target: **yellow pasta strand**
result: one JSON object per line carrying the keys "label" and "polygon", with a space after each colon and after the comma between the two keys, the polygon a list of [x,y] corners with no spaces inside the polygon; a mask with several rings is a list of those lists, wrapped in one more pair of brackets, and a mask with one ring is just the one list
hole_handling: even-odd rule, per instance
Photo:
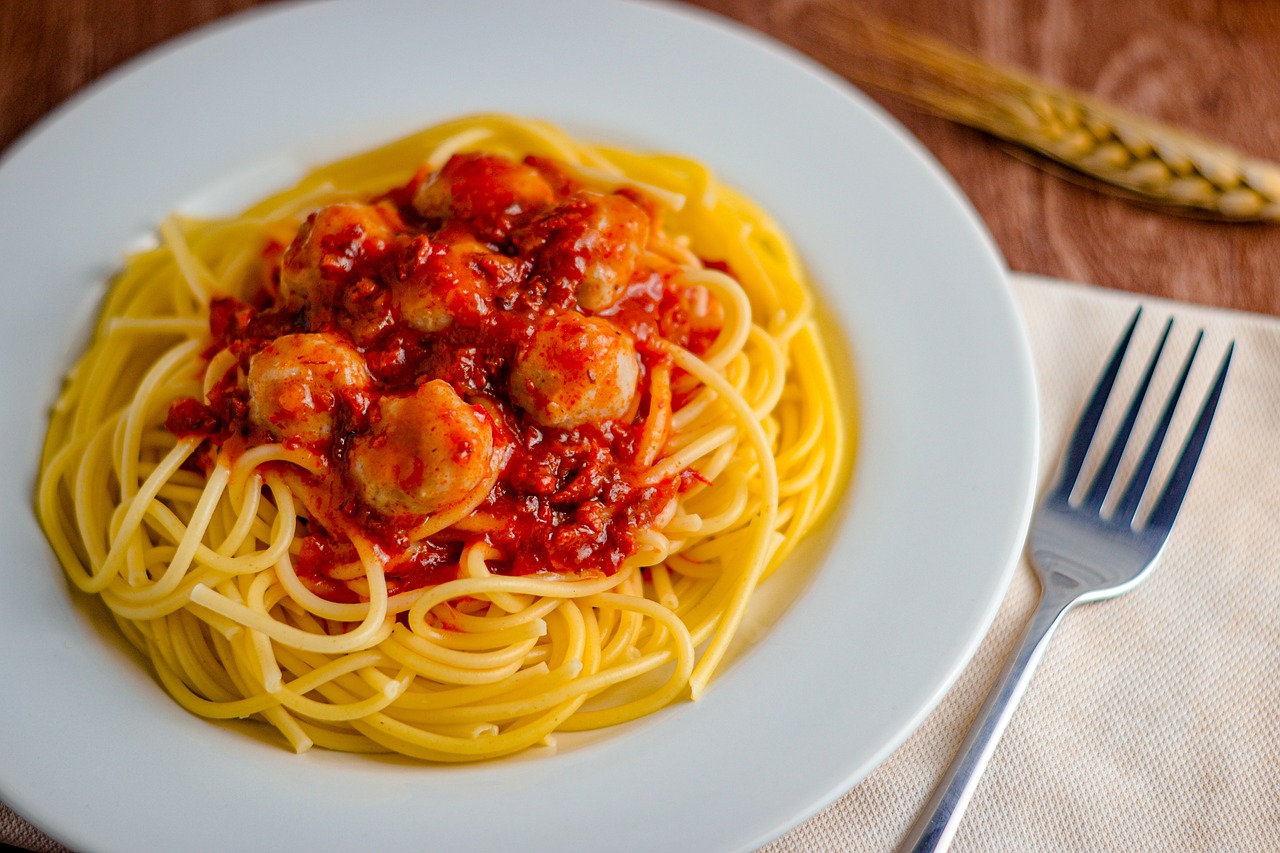
{"label": "yellow pasta strand", "polygon": [[[450,121],[322,167],[235,217],[209,221],[172,216],[159,225],[159,246],[131,257],[113,283],[93,336],[52,410],[34,503],[53,550],[75,588],[104,599],[126,638],[150,660],[157,679],[182,708],[211,719],[254,718],[274,727],[290,748],[398,753],[430,762],[476,761],[553,743],[553,734],[618,725],[703,693],[722,664],[758,586],[827,513],[848,474],[853,441],[801,263],[777,224],[698,162],[670,154],[633,152],[584,144],[548,123],[503,115],[478,115]],[[651,412],[631,407],[637,436],[635,483],[657,486],[692,472],[654,528],[636,533],[635,550],[614,574],[512,576],[507,556],[484,537],[501,520],[485,503],[502,470],[498,465],[461,502],[425,519],[408,537],[418,541],[448,528],[466,537],[456,580],[401,590],[383,545],[352,534],[357,556],[331,572],[350,596],[330,598],[307,573],[302,538],[317,522],[310,481],[324,477],[332,461],[297,442],[213,446],[172,435],[164,426],[171,404],[182,397],[209,398],[244,366],[229,348],[209,358],[211,305],[221,294],[248,300],[261,284],[263,250],[288,243],[310,213],[334,201],[371,199],[470,151],[556,159],[569,177],[600,193],[643,194],[662,212],[645,255],[722,314],[719,333],[700,356],[655,336],[648,345],[662,356],[643,380]]]}

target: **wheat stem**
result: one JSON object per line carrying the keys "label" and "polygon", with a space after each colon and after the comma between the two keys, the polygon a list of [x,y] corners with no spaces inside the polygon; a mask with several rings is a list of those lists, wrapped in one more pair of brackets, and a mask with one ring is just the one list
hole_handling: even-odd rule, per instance
{"label": "wheat stem", "polygon": [[865,19],[859,31],[865,47],[885,61],[886,69],[867,68],[856,71],[857,82],[898,95],[929,111],[980,130],[1047,157],[1123,195],[1164,208],[1230,221],[1280,221],[1280,165],[1256,158],[1166,124],[1142,118],[1070,90],[1044,82],[1016,70],[995,66],[935,41],[882,22]]}

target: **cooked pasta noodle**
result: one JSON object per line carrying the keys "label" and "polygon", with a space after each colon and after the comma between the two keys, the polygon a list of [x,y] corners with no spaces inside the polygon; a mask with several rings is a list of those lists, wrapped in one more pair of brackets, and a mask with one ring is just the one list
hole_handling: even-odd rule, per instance
{"label": "cooked pasta noodle", "polygon": [[100,596],[175,701],[212,719],[257,718],[275,727],[295,750],[391,751],[430,761],[477,761],[552,742],[553,733],[617,725],[705,691],[758,587],[824,515],[848,472],[851,445],[803,271],[784,235],[761,211],[692,160],[583,144],[545,123],[489,114],[459,119],[323,167],[230,220],[166,219],[156,248],[132,256],[109,290],[90,347],[71,373],[52,413],[37,496],[39,518],[69,580],[83,592]]}

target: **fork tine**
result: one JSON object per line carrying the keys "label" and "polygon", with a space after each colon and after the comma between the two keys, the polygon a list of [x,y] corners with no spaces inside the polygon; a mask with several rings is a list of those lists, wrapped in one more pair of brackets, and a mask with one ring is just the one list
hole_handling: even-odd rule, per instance
{"label": "fork tine", "polygon": [[1165,404],[1159,420],[1148,441],[1140,461],[1134,472],[1124,493],[1117,505],[1113,518],[1132,523],[1135,514],[1149,480],[1168,430],[1194,360],[1203,337],[1203,330],[1199,330],[1184,361],[1179,374]]}
{"label": "fork tine", "polygon": [[1166,323],[1162,334],[1149,359],[1141,380],[1134,392],[1121,424],[1112,441],[1105,458],[1096,475],[1082,504],[1097,509],[1102,506],[1127,445],[1163,351],[1169,337],[1173,322],[1171,317]]}
{"label": "fork tine", "polygon": [[1151,477],[1152,470],[1156,468],[1156,460],[1174,417],[1174,413],[1185,386],[1205,331],[1201,329],[1197,333],[1190,349],[1165,403],[1165,409],[1147,441],[1147,446],[1125,489],[1124,495],[1116,505],[1115,519],[1133,523],[1133,518]]}
{"label": "fork tine", "polygon": [[1064,459],[1060,476],[1054,491],[1061,498],[1068,498],[1078,477],[1107,401],[1120,369],[1142,311],[1140,305],[1133,315],[1125,331],[1115,346],[1109,362],[1097,383],[1087,406],[1080,418],[1073,433]]}
{"label": "fork tine", "polygon": [[1147,527],[1169,531],[1186,494],[1222,393],[1234,349],[1234,340],[1228,347],[1217,372],[1213,385],[1203,403],[1195,424],[1185,443],[1168,482],[1161,494],[1146,524]]}

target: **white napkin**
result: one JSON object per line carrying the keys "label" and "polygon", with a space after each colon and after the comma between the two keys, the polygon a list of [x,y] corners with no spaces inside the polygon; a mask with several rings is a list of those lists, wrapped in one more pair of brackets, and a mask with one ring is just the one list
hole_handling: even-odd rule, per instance
{"label": "white napkin", "polygon": [[[1134,364],[1168,315],[1176,318],[1170,354],[1180,354],[1197,327],[1206,329],[1197,371],[1203,389],[1228,340],[1235,338],[1236,350],[1227,386],[1193,484],[1159,565],[1144,585],[1122,597],[1071,610],[1058,631],[975,794],[951,850],[961,851],[1251,851],[1280,849],[1280,320],[1192,306],[1016,274],[1012,278],[1036,362],[1042,420],[1041,484],[1052,476],[1067,436],[1118,334],[1139,303],[1145,306],[1142,341],[1134,339]],[[1025,558],[988,636],[954,688],[915,734],[867,779],[829,808],[763,851],[893,851],[930,796],[1029,617],[1039,589]]]}
{"label": "white napkin", "polygon": [[[1081,607],[1067,615],[978,789],[952,848],[957,851],[1242,851],[1280,849],[1280,320],[1150,299],[1016,274],[1012,279],[1034,352],[1041,396],[1044,482],[1113,342],[1139,301],[1148,308],[1136,352],[1169,314],[1176,318],[1175,351],[1201,326],[1206,332],[1199,373],[1208,373],[1228,340],[1236,339],[1236,354],[1225,394],[1193,485],[1160,564],[1145,585],[1116,600]],[[1022,565],[989,635],[956,685],[918,731],[877,770],[849,794],[763,851],[892,851],[926,801],[1026,622],[1038,591],[1030,568]],[[39,851],[64,850],[0,804],[0,841]]]}

